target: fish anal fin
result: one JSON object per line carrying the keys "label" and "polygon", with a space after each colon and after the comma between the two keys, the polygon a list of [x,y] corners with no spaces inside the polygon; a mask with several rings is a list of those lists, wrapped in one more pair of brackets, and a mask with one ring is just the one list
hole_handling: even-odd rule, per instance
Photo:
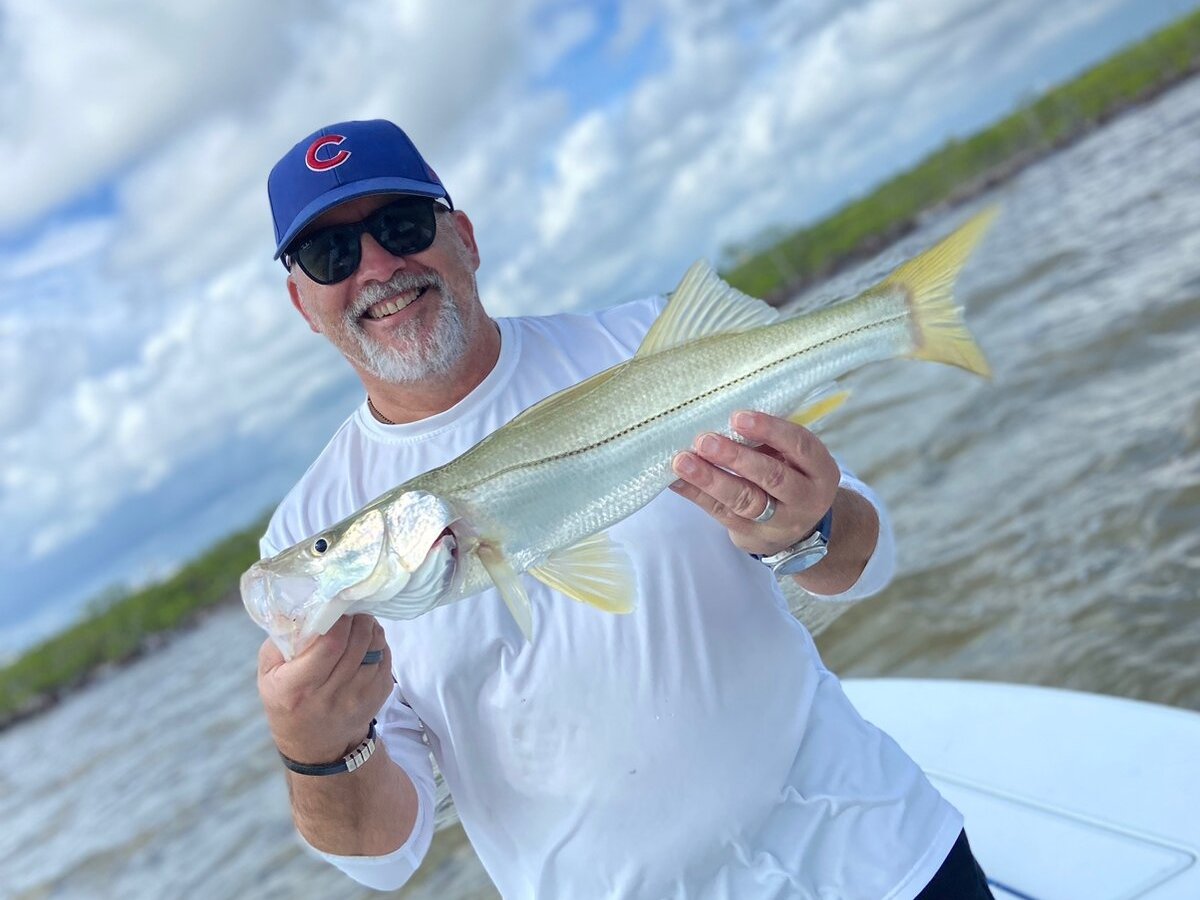
{"label": "fish anal fin", "polygon": [[816,424],[825,417],[838,409],[846,402],[850,395],[850,391],[846,388],[834,391],[824,391],[807,399],[804,405],[791,415],[788,419],[793,423],[806,427],[810,427]]}
{"label": "fish anal fin", "polygon": [[705,260],[699,260],[689,268],[664,309],[648,331],[635,356],[641,357],[664,351],[700,338],[723,333],[736,333],[775,322],[779,317],[779,312],[764,301],[743,294],[723,281]]}
{"label": "fish anal fin", "polygon": [[474,551],[487,572],[527,641],[532,642],[533,629],[532,620],[532,607],[525,589],[507,557],[498,549],[487,543],[480,543]]}
{"label": "fish anal fin", "polygon": [[530,568],[528,573],[547,586],[579,601],[609,613],[630,613],[635,607],[636,583],[631,563],[625,551],[613,542],[606,532],[602,532],[568,548],[554,552],[536,566]]}

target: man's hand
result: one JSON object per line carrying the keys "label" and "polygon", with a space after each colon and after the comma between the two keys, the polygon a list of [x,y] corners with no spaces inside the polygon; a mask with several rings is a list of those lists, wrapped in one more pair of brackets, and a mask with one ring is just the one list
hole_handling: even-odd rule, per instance
{"label": "man's hand", "polygon": [[[826,512],[833,506],[840,479],[840,468],[822,442],[810,430],[780,418],[760,413],[738,412],[731,421],[737,433],[757,446],[747,446],[711,432],[697,437],[693,451],[683,451],[674,458],[673,469],[682,480],[672,485],[672,489],[702,508],[727,528],[735,545],[749,553],[770,555],[790,546],[813,532]],[[770,495],[776,502],[775,512],[766,523],[753,521],[765,510]]]}
{"label": "man's hand", "polygon": [[[264,642],[259,653],[258,685],[270,729],[279,750],[288,757],[301,763],[322,764],[338,760],[365,739],[370,723],[389,696],[393,686],[391,655],[381,626],[369,615],[358,615],[340,618],[331,629],[292,661],[285,661],[278,649],[269,639]],[[380,662],[363,665],[363,658],[369,650],[383,651]]]}
{"label": "man's hand", "polygon": [[[258,685],[272,735],[280,751],[289,758],[305,764],[334,763],[353,749],[367,736],[370,720],[377,715],[393,689],[392,658],[380,625],[369,615],[341,617],[326,634],[288,663],[269,639],[260,648]],[[300,775],[286,771],[293,816],[300,832],[312,846],[329,853],[347,856],[381,856],[391,853],[411,838],[419,812],[418,793],[410,776],[393,761],[385,747],[352,773],[325,777]],[[383,651],[380,662],[363,664],[364,656],[371,650]]]}

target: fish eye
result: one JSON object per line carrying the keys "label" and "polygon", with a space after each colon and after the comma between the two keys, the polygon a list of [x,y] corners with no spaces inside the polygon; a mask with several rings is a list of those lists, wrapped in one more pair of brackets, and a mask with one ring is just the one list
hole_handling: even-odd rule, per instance
{"label": "fish eye", "polygon": [[324,538],[318,538],[313,545],[313,549],[317,554],[321,554],[325,553],[329,546],[328,541]]}

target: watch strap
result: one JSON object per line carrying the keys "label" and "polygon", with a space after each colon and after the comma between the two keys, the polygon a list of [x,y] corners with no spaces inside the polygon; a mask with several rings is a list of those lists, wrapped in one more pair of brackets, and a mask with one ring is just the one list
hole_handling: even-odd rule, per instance
{"label": "watch strap", "polygon": [[812,532],[792,545],[774,554],[768,555],[750,554],[756,559],[774,569],[786,562],[794,556],[818,548],[824,549],[828,543],[832,529],[833,509],[831,506]]}
{"label": "watch strap", "polygon": [[372,718],[367,736],[357,747],[337,761],[323,764],[308,764],[295,761],[280,752],[280,756],[286,768],[295,773],[311,776],[320,776],[333,775],[351,772],[360,767],[374,754],[377,745],[376,720]]}

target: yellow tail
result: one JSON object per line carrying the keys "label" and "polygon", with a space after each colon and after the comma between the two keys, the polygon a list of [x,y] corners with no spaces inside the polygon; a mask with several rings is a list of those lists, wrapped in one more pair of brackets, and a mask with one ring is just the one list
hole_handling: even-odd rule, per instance
{"label": "yellow tail", "polygon": [[997,207],[992,207],[974,216],[958,229],[932,248],[897,268],[880,286],[900,287],[907,297],[914,330],[915,349],[911,355],[915,358],[947,363],[990,378],[991,370],[981,350],[967,329],[952,293],[954,283],[963,265],[998,213]]}

